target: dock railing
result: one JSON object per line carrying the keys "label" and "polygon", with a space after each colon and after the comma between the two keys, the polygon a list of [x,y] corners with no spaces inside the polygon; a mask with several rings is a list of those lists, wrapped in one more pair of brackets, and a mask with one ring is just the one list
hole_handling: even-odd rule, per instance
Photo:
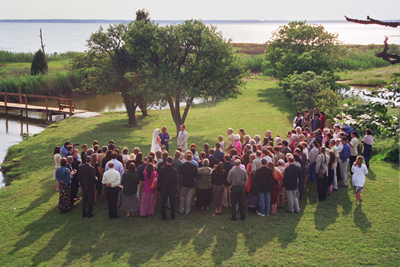
{"label": "dock railing", "polygon": [[[50,113],[49,112],[48,99],[53,99],[64,102],[69,104],[64,104],[62,108],[59,104],[59,111],[63,111],[63,108],[68,108],[69,110],[69,115],[71,116],[74,110],[74,108],[72,104],[72,99],[59,97],[45,96],[41,95],[23,94],[21,93],[21,89],[22,88],[18,87],[19,91],[19,93],[1,92],[0,91],[0,95],[4,95],[4,98],[5,108],[7,112],[7,96],[18,96],[19,98],[19,104],[23,104],[22,101],[22,97],[24,97],[25,101],[25,109],[28,110],[28,97],[35,98],[41,98],[46,100],[46,114]],[[22,113],[22,108],[21,111]]]}

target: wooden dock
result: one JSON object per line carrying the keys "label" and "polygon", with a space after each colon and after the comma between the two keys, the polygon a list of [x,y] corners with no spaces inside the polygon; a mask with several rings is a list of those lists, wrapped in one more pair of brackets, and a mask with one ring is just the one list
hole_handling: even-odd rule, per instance
{"label": "wooden dock", "polygon": [[[72,103],[72,99],[56,97],[45,96],[37,95],[21,94],[21,91],[19,87],[19,93],[14,93],[0,92],[0,94],[4,94],[4,101],[0,101],[0,108],[5,108],[5,112],[7,115],[8,110],[20,110],[22,115],[24,110],[28,118],[28,112],[42,112],[46,113],[46,120],[52,121],[52,115],[63,115],[65,119],[67,115],[72,116],[73,114],[80,113],[88,112],[87,110],[83,110],[75,109]],[[33,98],[44,98],[46,101],[46,106],[28,105],[28,97]],[[19,103],[11,103],[7,101],[7,96],[11,96],[19,96]],[[48,99],[53,99],[58,100],[58,107],[48,107]],[[22,97],[24,97],[25,103],[22,103]]]}

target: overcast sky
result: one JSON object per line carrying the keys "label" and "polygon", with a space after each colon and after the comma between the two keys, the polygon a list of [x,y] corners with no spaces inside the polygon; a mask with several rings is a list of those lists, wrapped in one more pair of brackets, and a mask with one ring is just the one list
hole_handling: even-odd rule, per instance
{"label": "overcast sky", "polygon": [[115,0],[111,1],[101,0],[11,0],[1,0],[0,19],[104,19],[133,20],[135,16],[135,11],[144,8],[150,11],[152,20],[183,20],[192,18],[206,20],[298,20],[342,20],[344,15],[354,18],[365,19],[367,15],[377,19],[400,19],[400,0],[277,0],[254,0],[250,1],[238,0],[204,0],[200,1],[176,0],[163,1],[159,0]]}

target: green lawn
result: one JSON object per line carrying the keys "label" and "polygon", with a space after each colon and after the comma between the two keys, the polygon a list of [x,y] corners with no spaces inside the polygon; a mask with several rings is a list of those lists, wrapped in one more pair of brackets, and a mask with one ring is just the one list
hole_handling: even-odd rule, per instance
{"label": "green lawn", "polygon": [[[56,145],[61,145],[67,140],[90,144],[95,138],[103,145],[113,138],[120,147],[128,146],[131,151],[137,145],[146,154],[149,150],[153,129],[166,125],[174,136],[174,125],[168,110],[150,112],[150,117],[138,119],[138,128],[126,127],[127,117],[125,113],[106,113],[97,118],[81,119],[71,118],[51,125],[42,133],[11,148],[6,163],[12,170],[12,175],[16,178],[10,186],[0,190],[0,266],[74,266],[93,265],[98,266],[121,265],[226,265],[230,266],[245,265],[375,265],[398,266],[400,262],[400,243],[399,226],[400,196],[398,184],[399,168],[397,164],[373,162],[363,191],[364,199],[360,206],[355,207],[355,196],[351,189],[341,189],[325,202],[316,203],[317,193],[315,185],[311,183],[304,198],[300,203],[301,213],[289,214],[280,209],[276,215],[262,217],[247,213],[246,221],[231,222],[228,209],[223,209],[223,216],[213,216],[213,210],[200,212],[195,207],[189,216],[177,214],[176,220],[161,221],[160,206],[156,207],[157,217],[142,218],[136,214],[135,218],[108,219],[106,200],[100,198],[100,204],[94,207],[95,218],[82,219],[80,203],[71,213],[61,214],[56,207],[58,198],[52,173],[54,167],[52,151]],[[190,143],[194,142],[200,146],[206,142],[214,145],[218,135],[226,135],[226,129],[231,126],[235,132],[242,126],[249,135],[262,134],[268,129],[272,130],[273,136],[285,134],[291,127],[294,111],[276,83],[262,78],[249,79],[242,95],[235,99],[197,106],[190,111],[186,123]]]}

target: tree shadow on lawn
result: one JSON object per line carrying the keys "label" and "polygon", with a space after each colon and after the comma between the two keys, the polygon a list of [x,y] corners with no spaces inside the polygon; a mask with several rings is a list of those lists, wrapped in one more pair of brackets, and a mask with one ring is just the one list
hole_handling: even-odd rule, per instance
{"label": "tree shadow on lawn", "polygon": [[281,88],[267,88],[269,89],[258,90],[257,96],[258,98],[258,102],[266,102],[270,104],[272,106],[277,107],[283,114],[286,113],[289,114],[286,116],[289,121],[292,121],[295,116],[295,111],[290,100],[286,96],[284,92]]}
{"label": "tree shadow on lawn", "polygon": [[[46,193],[40,196],[30,203],[28,207],[22,211],[21,211],[15,216],[17,217],[21,216],[39,207],[43,204],[47,203],[54,195],[50,192],[47,191]],[[50,187],[55,188],[55,183],[56,185],[55,179],[47,180],[49,179],[44,179],[40,181],[42,188],[48,188]],[[51,186],[54,185],[54,187]]]}
{"label": "tree shadow on lawn", "polygon": [[[19,235],[24,237],[16,243],[8,254],[20,257],[26,254],[27,250],[37,252],[25,261],[34,266],[46,263],[54,262],[56,257],[60,257],[60,264],[66,266],[80,263],[89,259],[91,263],[96,264],[100,261],[104,264],[127,260],[128,265],[136,265],[150,263],[161,259],[167,263],[182,259],[181,253],[192,249],[199,257],[212,258],[208,264],[221,264],[232,257],[239,248],[245,245],[250,255],[254,255],[256,251],[271,242],[274,238],[278,239],[284,249],[298,237],[295,231],[303,213],[288,214],[280,209],[275,216],[262,217],[246,212],[247,217],[245,221],[231,222],[230,217],[230,210],[223,209],[223,216],[214,216],[212,207],[207,211],[200,212],[194,207],[190,215],[182,215],[178,213],[176,219],[163,221],[160,216],[141,218],[137,212],[133,218],[125,218],[122,211],[118,210],[122,218],[115,220],[109,220],[106,200],[101,198],[101,203],[94,207],[95,217],[89,219],[81,217],[81,205],[79,201],[73,211],[65,214],[61,213],[55,208],[51,209],[39,219],[29,224]],[[304,199],[300,204],[303,211],[306,205]],[[156,207],[156,213],[159,214],[160,208],[159,203]],[[43,237],[46,245],[41,245]],[[37,250],[37,246],[43,247]]]}

